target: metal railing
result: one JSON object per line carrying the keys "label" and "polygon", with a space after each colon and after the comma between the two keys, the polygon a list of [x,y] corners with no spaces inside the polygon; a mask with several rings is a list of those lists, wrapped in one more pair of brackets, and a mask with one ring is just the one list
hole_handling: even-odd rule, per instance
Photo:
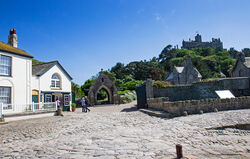
{"label": "metal railing", "polygon": [[56,102],[43,103],[41,102],[39,103],[23,104],[6,104],[0,103],[0,119],[4,113],[5,114],[20,113],[31,112],[48,111],[55,111],[57,110],[57,106]]}

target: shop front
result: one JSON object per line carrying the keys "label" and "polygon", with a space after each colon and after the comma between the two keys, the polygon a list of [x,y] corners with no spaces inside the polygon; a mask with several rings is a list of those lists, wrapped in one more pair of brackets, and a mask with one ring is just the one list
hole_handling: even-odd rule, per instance
{"label": "shop front", "polygon": [[46,103],[52,102],[56,102],[59,98],[60,104],[60,108],[64,111],[70,111],[70,92],[41,92],[41,97],[40,95],[41,99],[40,100]]}

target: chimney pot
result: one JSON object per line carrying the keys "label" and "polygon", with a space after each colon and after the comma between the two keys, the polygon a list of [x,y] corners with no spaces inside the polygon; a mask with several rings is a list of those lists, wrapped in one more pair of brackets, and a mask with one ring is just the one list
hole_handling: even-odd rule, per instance
{"label": "chimney pot", "polygon": [[17,48],[17,39],[16,30],[14,29],[10,29],[10,33],[8,37],[8,44],[12,46]]}

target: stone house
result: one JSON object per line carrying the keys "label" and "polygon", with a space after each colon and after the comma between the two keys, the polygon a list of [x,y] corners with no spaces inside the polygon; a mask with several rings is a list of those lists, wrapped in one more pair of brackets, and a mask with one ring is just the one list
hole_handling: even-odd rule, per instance
{"label": "stone house", "polygon": [[202,77],[198,70],[192,65],[192,62],[190,57],[187,57],[183,62],[181,67],[177,67],[175,66],[173,70],[168,76],[165,80],[175,85],[182,84],[190,84],[194,82],[201,81]]}
{"label": "stone house", "polygon": [[32,92],[31,84],[32,64],[32,60],[33,56],[21,49],[17,48],[17,35],[15,29],[11,29],[9,35],[8,40],[8,44],[0,41],[0,103],[4,104],[4,113],[17,113],[22,111],[21,109],[15,108],[14,109],[13,105],[23,104],[27,104],[32,102],[31,96]]}
{"label": "stone house", "polygon": [[238,58],[235,65],[232,70],[231,72],[231,76],[234,77],[249,77],[250,75],[250,57],[240,57],[242,58]]}
{"label": "stone house", "polygon": [[66,110],[70,110],[71,102],[71,82],[72,78],[61,65],[58,61],[51,61],[53,62],[41,63],[43,64],[33,65],[32,68],[32,102],[37,103],[41,102],[46,103],[55,102],[58,98],[61,102],[60,106],[61,106]]}

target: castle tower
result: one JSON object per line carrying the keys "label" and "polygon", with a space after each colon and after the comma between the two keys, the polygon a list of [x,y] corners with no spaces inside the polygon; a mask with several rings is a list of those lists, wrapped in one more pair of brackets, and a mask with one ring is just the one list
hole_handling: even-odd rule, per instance
{"label": "castle tower", "polygon": [[195,42],[202,42],[202,40],[201,35],[197,34],[195,37]]}
{"label": "castle tower", "polygon": [[10,32],[8,38],[8,44],[16,48],[17,48],[17,39],[16,30],[14,29],[10,29]]}

